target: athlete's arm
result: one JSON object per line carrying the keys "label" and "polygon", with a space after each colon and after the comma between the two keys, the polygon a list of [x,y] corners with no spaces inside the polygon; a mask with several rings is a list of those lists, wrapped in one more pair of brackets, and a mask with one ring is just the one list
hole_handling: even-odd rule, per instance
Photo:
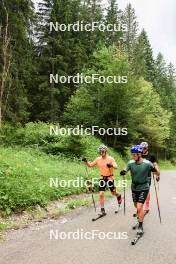
{"label": "athlete's arm", "polygon": [[150,163],[151,161],[153,165],[156,170],[155,169],[154,173],[156,177],[156,180],[159,181],[160,179],[160,171],[159,167],[157,163],[157,159],[156,159],[155,155],[150,155]]}
{"label": "athlete's arm", "polygon": [[158,162],[154,162],[153,164],[155,169],[156,169],[158,173],[157,176],[160,176],[160,169],[157,163]]}
{"label": "athlete's arm", "polygon": [[94,162],[87,162],[87,166],[89,167],[93,167],[97,165],[97,160],[92,161]]}
{"label": "athlete's arm", "polygon": [[88,167],[92,167],[97,165],[97,159],[92,162],[88,162],[86,158],[83,158],[82,160]]}
{"label": "athlete's arm", "polygon": [[[151,169],[152,172],[158,177],[160,177],[160,172],[157,167],[158,166],[155,167],[154,165]],[[158,179],[159,181],[159,178]]]}
{"label": "athlete's arm", "polygon": [[129,161],[125,169],[120,172],[121,177],[122,176],[125,176],[128,172],[130,169],[130,163]]}

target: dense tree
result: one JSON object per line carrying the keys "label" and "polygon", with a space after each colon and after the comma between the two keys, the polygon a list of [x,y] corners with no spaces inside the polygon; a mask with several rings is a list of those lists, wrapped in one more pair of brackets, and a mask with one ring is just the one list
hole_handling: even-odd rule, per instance
{"label": "dense tree", "polygon": [[159,53],[155,61],[155,75],[154,86],[156,90],[157,91],[161,98],[162,104],[165,108],[168,108],[169,106],[169,101],[168,86],[169,82],[168,84],[167,66],[163,56],[161,53]]}
{"label": "dense tree", "polygon": [[133,64],[134,72],[137,76],[138,77],[142,76],[148,81],[153,82],[155,78],[155,69],[154,62],[153,53],[146,31],[143,29],[139,36],[138,35],[137,41],[135,44],[133,54],[133,60],[132,58]]}
{"label": "dense tree", "polygon": [[32,26],[34,19],[34,10],[33,6],[32,1],[26,1],[14,0],[13,2],[8,0],[2,0],[0,3],[0,124],[4,121],[19,122],[23,122],[27,121],[29,113],[28,110],[29,104],[27,96],[29,86],[32,79],[33,66],[32,63],[32,39],[31,32]]}
{"label": "dense tree", "polygon": [[[144,137],[151,142],[158,146],[163,143],[165,139],[169,138],[170,129],[169,122],[172,114],[162,108],[159,96],[154,90],[150,83],[149,83],[143,79],[136,80],[130,73],[131,69],[125,57],[121,56],[120,60],[117,54],[117,50],[111,48],[109,49],[105,48],[94,54],[96,60],[91,64],[91,68],[99,75],[111,76],[115,76],[124,74],[130,76],[128,83],[118,83],[106,84],[106,85],[98,83],[90,85],[84,85],[79,88],[76,93],[71,99],[67,107],[65,114],[65,118],[70,125],[82,124],[89,126],[95,125],[106,128],[111,127],[117,127],[117,120],[118,122],[118,126],[122,128],[128,128],[128,137],[118,137],[117,145],[116,146],[124,148],[124,144],[127,145]],[[110,144],[114,143],[114,137],[110,137],[107,142]],[[97,70],[97,62],[102,67]],[[91,72],[87,69],[89,73]]]}
{"label": "dense tree", "polygon": [[122,40],[123,33],[124,31],[123,26],[121,23],[121,12],[118,8],[117,0],[109,0],[109,5],[107,9],[107,14],[105,18],[105,25],[110,25],[108,24],[115,25],[116,25],[115,31],[113,31],[105,32],[105,42],[106,46],[109,46],[114,45],[118,46],[121,44]]}
{"label": "dense tree", "polygon": [[[93,21],[101,21],[102,14],[101,13],[101,9],[98,1],[87,1],[73,0],[66,1],[60,0],[54,1],[44,0],[39,5],[39,21],[43,21],[39,25],[38,29],[39,35],[39,44],[37,48],[39,63],[39,77],[37,83],[37,90],[34,91],[32,99],[33,103],[33,119],[37,119],[47,121],[60,121],[66,103],[77,87],[73,82],[59,83],[49,82],[49,75],[52,74],[55,76],[74,76],[78,73],[80,73],[84,65],[85,64],[100,40],[97,31],[89,33],[84,30],[75,31],[71,29],[69,30],[55,30],[56,26],[56,23],[64,25],[74,24],[83,21],[83,24],[90,23]],[[52,32],[49,24],[51,21],[53,23]],[[38,103],[40,100],[40,106]]]}
{"label": "dense tree", "polygon": [[130,60],[132,56],[134,45],[136,42],[138,31],[138,25],[137,18],[135,14],[135,11],[131,4],[132,3],[129,3],[126,8],[124,12],[123,13],[122,18],[122,22],[127,25],[127,31],[123,33],[123,38],[125,49],[128,55],[128,59]]}
{"label": "dense tree", "polygon": [[[103,0],[41,0],[39,4],[38,13],[34,12],[32,1],[11,0],[1,0],[0,5],[0,126],[7,121],[11,123],[24,123],[29,119],[33,121],[58,122],[63,125],[73,125],[82,124],[86,126],[97,125],[104,128],[113,127],[123,127],[128,129],[128,136],[105,136],[104,140],[111,145],[123,149],[130,144],[144,139],[149,141],[152,147],[166,158],[172,158],[176,156],[176,138],[175,134],[176,126],[176,76],[174,67],[171,63],[167,65],[161,52],[154,60],[152,48],[147,33],[144,29],[138,35],[138,22],[132,5],[128,4],[124,12],[118,9],[118,0],[109,0],[109,4],[106,10],[103,9]],[[59,77],[75,76],[79,73],[85,75],[98,74],[105,77],[114,76],[118,78],[118,83],[102,83],[98,82],[86,84],[75,83],[71,80],[64,83],[60,82]],[[101,30],[97,27],[93,31],[80,30],[81,25],[92,24],[101,25],[101,29],[109,24],[116,24],[117,32],[109,32]],[[67,27],[77,23],[77,31]],[[68,28],[64,30],[57,28],[59,26]],[[53,78],[49,79],[52,73]]]}

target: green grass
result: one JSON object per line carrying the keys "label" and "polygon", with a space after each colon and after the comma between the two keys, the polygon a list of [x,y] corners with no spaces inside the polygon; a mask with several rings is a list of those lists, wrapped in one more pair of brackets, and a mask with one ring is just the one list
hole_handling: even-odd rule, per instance
{"label": "green grass", "polygon": [[[9,218],[5,218],[3,222],[0,223],[0,242],[2,239],[3,231],[5,231],[13,228],[14,229],[18,229],[26,227],[32,222],[34,221],[36,222],[41,221],[48,218],[57,219],[62,215],[62,216],[77,208],[84,206],[85,207],[91,206],[93,209],[93,203],[92,199],[91,194],[89,196],[85,196],[85,198],[81,199],[80,200],[78,196],[76,200],[74,198],[70,201],[69,202],[65,202],[62,208],[50,208],[48,207],[46,211],[44,208],[40,208],[40,210],[30,207],[25,211],[25,215],[22,216],[18,218],[18,217],[13,220]],[[110,192],[111,191],[106,191],[105,194],[105,198],[107,199],[111,198],[114,199],[114,198]],[[98,193],[94,193],[94,200],[99,203],[99,195]],[[117,190],[121,191],[120,189]]]}
{"label": "green grass", "polygon": [[8,230],[9,229],[16,228],[16,223],[15,223],[13,221],[6,223],[2,223],[1,221],[0,226],[0,231]]}
{"label": "green grass", "polygon": [[165,170],[176,170],[176,164],[171,163],[170,161],[166,161],[160,160],[159,163],[160,169]]}
{"label": "green grass", "polygon": [[[43,123],[39,123],[28,123],[24,128],[22,127],[14,128],[8,125],[0,130],[0,212],[9,214],[13,211],[18,212],[37,205],[44,207],[51,201],[64,198],[63,197],[73,194],[78,194],[86,192],[86,186],[77,188],[72,186],[63,188],[59,187],[50,187],[50,178],[61,180],[74,180],[78,178],[86,179],[89,174],[91,178],[99,178],[99,173],[97,168],[88,168],[88,175],[86,175],[86,166],[82,163],[81,158],[86,157],[90,161],[94,160],[98,155],[97,148],[102,142],[97,138],[89,136],[76,137],[70,136],[54,136],[49,134],[49,124]],[[116,181],[119,178],[119,170],[124,169],[125,163],[121,155],[113,149],[109,148],[109,155],[114,157],[119,167],[115,174]],[[88,201],[80,200],[82,201],[71,202],[67,205],[67,209],[72,209],[83,205],[87,205]],[[168,162],[160,162],[160,167],[163,169],[175,169],[175,166]]]}
{"label": "green grass", "polygon": [[66,206],[66,208],[70,209],[74,209],[82,206],[86,206],[90,204],[90,199],[81,199],[83,200],[78,200],[69,202]]}
{"label": "green grass", "polygon": [[[39,149],[35,148],[15,146],[11,147],[4,147],[0,147],[0,183],[1,181],[0,190],[0,210],[9,214],[13,211],[17,211],[17,212],[38,204],[43,207],[47,205],[49,201],[60,199],[65,196],[73,194],[79,194],[86,191],[86,187],[81,187],[77,188],[72,186],[63,188],[59,187],[50,187],[50,178],[61,180],[75,180],[77,177],[87,179],[85,166],[80,159],[74,158],[67,158],[63,155],[51,155],[45,153]],[[93,160],[97,155],[97,148],[101,142],[94,138],[87,137],[82,139],[85,146],[85,155],[89,160]],[[120,168],[124,168],[124,163],[120,155],[114,151],[110,149],[109,153],[115,158]],[[99,177],[99,173],[97,168],[88,168],[88,174],[92,177]],[[71,203],[69,207],[75,207]]]}
{"label": "green grass", "polygon": [[48,201],[60,198],[64,196],[69,195],[75,193],[77,194],[85,190],[82,188],[52,188],[49,186],[50,178],[67,179],[73,179],[77,177],[84,177],[83,165],[79,162],[75,160],[67,160],[66,158],[48,155],[32,149],[28,149],[0,148],[0,179],[1,183],[0,190],[0,201],[1,199],[0,209],[10,213],[10,211],[22,208],[23,210],[29,206],[38,204],[42,206],[46,205]]}

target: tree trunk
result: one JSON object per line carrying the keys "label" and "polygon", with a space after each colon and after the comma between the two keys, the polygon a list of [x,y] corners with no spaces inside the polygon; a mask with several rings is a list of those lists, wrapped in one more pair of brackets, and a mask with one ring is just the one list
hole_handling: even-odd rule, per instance
{"label": "tree trunk", "polygon": [[[114,140],[113,145],[114,149],[116,147],[117,139],[117,135],[114,135]],[[117,113],[116,122],[116,128],[118,128],[119,124],[118,119],[118,115]]]}
{"label": "tree trunk", "polygon": [[11,64],[11,60],[10,43],[10,38],[8,28],[9,30],[9,16],[3,0],[2,2],[5,12],[6,17],[5,18],[5,23],[4,27],[1,23],[0,28],[0,39],[2,39],[2,43],[1,44],[2,48],[1,54],[2,52],[2,71],[0,74],[0,127],[2,127],[3,120],[4,116],[3,107],[4,104],[3,103],[5,90],[7,78],[8,76]]}

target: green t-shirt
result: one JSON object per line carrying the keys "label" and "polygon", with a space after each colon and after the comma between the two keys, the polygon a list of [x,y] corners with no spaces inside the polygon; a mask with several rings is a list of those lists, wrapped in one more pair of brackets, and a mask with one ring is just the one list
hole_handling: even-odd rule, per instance
{"label": "green t-shirt", "polygon": [[140,163],[137,163],[133,160],[131,160],[129,161],[125,170],[131,172],[132,182],[132,183],[131,187],[133,191],[138,191],[149,190],[149,184],[148,179],[151,174],[151,172],[153,169],[153,164],[149,161],[145,159],[142,159],[144,160]]}

